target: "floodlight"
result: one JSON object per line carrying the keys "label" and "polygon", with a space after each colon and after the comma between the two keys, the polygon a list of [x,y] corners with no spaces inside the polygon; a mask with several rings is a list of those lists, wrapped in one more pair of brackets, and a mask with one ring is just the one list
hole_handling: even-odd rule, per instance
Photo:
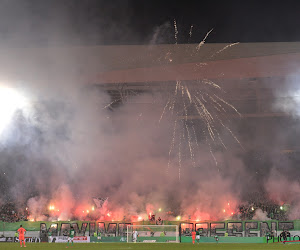
{"label": "floodlight", "polygon": [[10,122],[13,116],[16,111],[23,108],[26,104],[27,103],[26,98],[16,91],[14,89],[6,87],[0,87],[0,135],[2,132],[7,126]]}

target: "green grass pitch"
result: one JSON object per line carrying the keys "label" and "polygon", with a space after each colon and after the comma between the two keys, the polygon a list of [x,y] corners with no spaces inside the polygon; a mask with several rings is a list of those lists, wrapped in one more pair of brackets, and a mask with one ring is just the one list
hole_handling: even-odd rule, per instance
{"label": "green grass pitch", "polygon": [[[100,250],[147,250],[151,249],[158,250],[178,250],[182,249],[187,250],[191,249],[212,250],[221,250],[225,249],[232,250],[245,250],[268,249],[300,249],[300,244],[284,244],[280,243],[274,244],[253,244],[225,243],[220,243],[216,244],[212,243],[202,243],[194,245],[190,243],[182,243],[178,244],[174,243],[124,243],[75,243],[72,248],[69,245],[68,249],[77,250],[75,249]],[[26,249],[47,249],[66,249],[67,244],[61,243],[52,244],[44,243],[27,243]],[[0,243],[0,250],[20,249],[19,243]]]}

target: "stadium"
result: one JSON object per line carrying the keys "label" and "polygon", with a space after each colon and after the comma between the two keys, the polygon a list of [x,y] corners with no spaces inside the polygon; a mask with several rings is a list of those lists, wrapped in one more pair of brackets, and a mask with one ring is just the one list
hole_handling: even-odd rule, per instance
{"label": "stadium", "polygon": [[198,43],[177,43],[177,24],[175,19],[171,27],[174,32],[174,44],[65,46],[14,48],[0,48],[0,103],[0,247],[11,249],[19,246],[19,237],[16,233],[21,224],[26,230],[25,241],[33,248],[49,248],[56,249],[69,247],[71,231],[73,248],[141,249],[145,247],[156,249],[194,248],[193,234],[197,234],[196,243],[207,249],[225,248],[235,249],[284,248],[288,245],[295,250],[300,242],[299,151],[299,84],[300,42],[255,42],[213,43],[206,42],[213,30],[207,31]]}

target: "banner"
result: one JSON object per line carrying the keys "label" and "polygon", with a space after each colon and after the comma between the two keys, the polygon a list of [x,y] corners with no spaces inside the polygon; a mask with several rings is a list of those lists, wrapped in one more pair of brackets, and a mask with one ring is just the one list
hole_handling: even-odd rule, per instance
{"label": "banner", "polygon": [[[18,237],[0,237],[0,242],[12,243],[13,242],[19,242],[19,241]],[[36,242],[36,243],[40,242],[40,238],[34,237],[25,237],[25,242]]]}
{"label": "banner", "polygon": [[[73,238],[73,242],[76,243],[89,243],[90,241],[90,237],[88,236],[76,236]],[[68,241],[68,237],[66,236],[54,236],[53,238],[52,236],[52,241],[50,242],[55,243],[67,243]]]}
{"label": "banner", "polygon": [[7,241],[6,237],[0,237],[0,242],[6,242]]}
{"label": "banner", "polygon": [[73,242],[76,243],[86,243],[90,242],[90,237],[88,236],[76,236],[73,238]]}
{"label": "banner", "polygon": [[0,242],[4,242],[8,243],[17,242],[18,240],[18,238],[14,237],[1,237],[0,240]]}

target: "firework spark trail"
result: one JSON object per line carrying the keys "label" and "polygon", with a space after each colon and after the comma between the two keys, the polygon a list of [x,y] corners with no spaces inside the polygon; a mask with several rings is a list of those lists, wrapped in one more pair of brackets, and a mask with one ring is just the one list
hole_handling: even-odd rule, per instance
{"label": "firework spark trail", "polygon": [[207,102],[203,95],[201,94],[200,93],[201,97],[201,100],[202,98],[203,102],[207,103]]}
{"label": "firework spark trail", "polygon": [[222,90],[222,89],[219,85],[212,81],[208,79],[202,79],[204,80],[197,82],[199,83],[203,83],[211,86],[217,89]]}
{"label": "firework spark trail", "polygon": [[239,42],[235,42],[237,43],[234,43],[227,45],[213,54],[212,54],[210,58],[212,58],[218,54],[222,52],[231,47],[239,44]]}
{"label": "firework spark trail", "polygon": [[183,97],[185,90],[184,91],[184,86],[181,86],[181,91],[182,97]]}
{"label": "firework spark trail", "polygon": [[169,107],[169,110],[171,110],[171,114],[173,115],[176,101],[176,99],[174,98],[172,103]]}
{"label": "firework spark trail", "polygon": [[159,123],[160,123],[165,113],[165,111],[168,106],[170,102],[170,98],[168,98],[168,101],[165,106],[161,115],[160,120],[159,118]]}
{"label": "firework spark trail", "polygon": [[[121,97],[117,99],[116,99],[102,108],[103,109],[105,109],[109,107],[115,103],[119,102],[120,101],[124,102],[125,98],[128,98],[129,94],[128,93],[125,97],[121,91],[119,91]],[[140,94],[132,90],[129,91],[134,94],[136,96],[137,96]]]}
{"label": "firework spark trail", "polygon": [[190,101],[191,104],[192,102],[192,100],[191,95],[188,88],[187,87],[186,85],[185,88],[185,89]]}
{"label": "firework spark trail", "polygon": [[[221,108],[223,112],[226,113],[226,111],[222,105],[218,102],[210,95],[207,93],[205,93],[208,97],[210,99],[217,105],[218,105],[218,107],[214,105],[213,107],[218,111],[220,112],[218,113],[221,113],[221,109],[220,111]],[[215,132],[218,136],[218,138],[220,142],[225,149],[227,149],[227,148],[222,139],[217,129],[214,129]],[[219,117],[216,115],[215,115],[219,121],[219,122],[221,121]],[[231,133],[233,134],[232,130]],[[220,106],[220,110],[219,108]]]}
{"label": "firework spark trail", "polygon": [[168,174],[170,166],[171,160],[171,154],[175,144],[176,131],[177,123],[177,119],[175,119],[173,128],[173,132],[171,144],[169,151],[169,157],[167,169],[167,174]]}
{"label": "firework spark trail", "polygon": [[199,50],[204,44],[206,40],[209,35],[213,30],[212,28],[209,32],[208,31],[204,38],[198,45],[196,48],[198,52]]}
{"label": "firework spark trail", "polygon": [[204,115],[204,116],[207,120],[208,121],[210,122],[214,120],[211,114],[207,109],[205,106],[197,96],[195,96],[196,101],[197,100],[201,107],[203,111]]}
{"label": "firework spark trail", "polygon": [[190,39],[192,37],[192,33],[193,25],[191,25],[189,33]]}
{"label": "firework spark trail", "polygon": [[223,147],[227,150],[227,148],[222,139],[219,133],[220,132],[217,132],[219,141],[220,141]]}
{"label": "firework spark trail", "polygon": [[119,98],[113,101],[102,108],[103,109],[105,109],[109,107],[115,103],[121,101],[122,100],[122,96],[121,98]]}
{"label": "firework spark trail", "polygon": [[180,81],[177,80],[176,82],[175,95],[177,94],[178,90],[178,89],[180,86]]}
{"label": "firework spark trail", "polygon": [[186,120],[185,122],[185,126],[187,131],[188,139],[189,149],[192,163],[195,168],[195,164],[196,165],[194,158],[194,150],[192,144],[192,139],[189,128],[188,127]]}
{"label": "firework spark trail", "polygon": [[242,149],[244,149],[244,148],[238,139],[229,127],[223,124],[222,120],[217,116],[216,116],[222,126],[228,130],[231,134],[234,139],[235,139]]}
{"label": "firework spark trail", "polygon": [[222,98],[221,98],[215,94],[214,95],[215,97],[225,104],[230,107],[241,117],[242,116],[237,110],[234,106],[227,102]]}
{"label": "firework spark trail", "polygon": [[[186,104],[184,98],[184,96],[182,96],[183,98],[183,102],[185,115],[185,119],[184,123],[187,131],[188,139],[189,148],[192,162],[192,163],[195,168],[195,163],[196,165],[194,158],[194,149],[193,149],[191,140],[192,140],[189,128],[188,127],[187,121],[188,117],[188,114]],[[185,89],[188,94],[189,92],[187,86],[185,86]],[[188,95],[192,103],[190,94],[189,93]]]}
{"label": "firework spark trail", "polygon": [[214,154],[213,153],[211,145],[209,142],[208,137],[206,134],[206,132],[207,131],[203,130],[203,134],[205,135],[205,139],[209,149],[211,155],[214,160],[216,166],[218,167],[218,163],[216,158]]}
{"label": "firework spark trail", "polygon": [[200,116],[201,119],[201,116],[204,121],[205,119],[207,129],[209,133],[212,140],[214,140],[214,136],[215,138],[213,131],[211,127],[211,123],[210,119],[208,115],[204,113],[203,107],[202,106],[202,111],[200,110],[198,105],[195,105],[195,107]]}
{"label": "firework spark trail", "polygon": [[212,150],[212,148],[207,137],[208,136],[205,136],[206,140],[207,145],[208,143],[210,153],[214,160],[216,166],[218,167],[218,163],[216,158]]}
{"label": "firework spark trail", "polygon": [[176,102],[177,98],[178,90],[180,87],[180,82],[178,81],[177,80],[176,85],[174,95],[172,104],[170,105],[169,110],[171,110],[171,114],[173,115]]}
{"label": "firework spark trail", "polygon": [[178,152],[178,163],[179,169],[178,167],[178,172],[179,182],[181,179],[181,147],[182,139],[182,135],[180,132],[179,137]]}
{"label": "firework spark trail", "polygon": [[184,88],[182,85],[182,93],[181,91],[182,96],[181,94],[183,105],[185,116],[185,121],[187,121],[188,116],[185,102],[184,95]]}
{"label": "firework spark trail", "polygon": [[190,121],[192,125],[191,125],[193,130],[195,141],[197,148],[199,148],[199,146],[196,132],[195,127],[192,119],[191,121]]}
{"label": "firework spark trail", "polygon": [[176,19],[174,19],[174,27],[175,33],[174,31],[175,44],[179,43],[178,42],[178,39],[177,34],[178,36],[178,31],[177,26]]}
{"label": "firework spark trail", "polygon": [[213,107],[219,112],[221,112],[221,111],[218,106],[214,105]]}
{"label": "firework spark trail", "polygon": [[[187,142],[189,148],[191,161],[194,166],[196,165],[195,158],[196,149],[193,143],[193,139],[197,147],[199,150],[199,145],[195,125],[192,119],[188,124],[188,118],[189,114],[188,109],[193,108],[198,114],[202,124],[204,124],[202,134],[203,134],[210,153],[217,167],[218,167],[218,163],[213,151],[212,143],[220,143],[226,150],[227,148],[218,130],[220,126],[224,127],[241,146],[241,144],[230,128],[229,129],[220,118],[224,116],[221,114],[228,114],[227,110],[227,106],[234,110],[237,114],[241,115],[234,106],[227,102],[217,94],[214,93],[210,94],[209,90],[213,89],[222,93],[226,92],[215,82],[208,79],[197,80],[197,84],[190,86],[178,80],[176,82],[175,89],[172,96],[169,97],[161,115],[159,122],[161,121],[165,114],[166,110],[169,110],[174,119],[173,133],[169,153],[169,158],[167,172],[169,171],[171,160],[171,156],[176,155],[178,160],[178,168],[179,181],[181,177],[182,159],[184,155],[182,152],[183,146],[182,142]],[[208,37],[213,30],[212,29],[206,33],[206,34],[202,41],[196,46],[196,52],[198,52],[205,43]],[[211,55],[211,58],[223,52],[227,49],[240,43],[233,43],[225,46]],[[176,20],[174,18],[174,32],[175,44],[178,44],[178,29]],[[189,33],[189,38],[192,38],[193,25],[191,25]],[[182,114],[184,118],[181,119],[182,124],[178,125],[178,119]],[[200,66],[206,65],[206,63],[200,63]],[[174,143],[178,141],[178,147]],[[216,115],[220,113],[220,117]]]}
{"label": "firework spark trail", "polygon": [[221,110],[225,113],[227,113],[225,108],[218,102],[210,95],[207,93],[206,94],[209,98],[210,99],[214,102],[212,103],[214,103],[218,106],[214,106],[220,113],[221,111]]}
{"label": "firework spark trail", "polygon": [[[224,113],[226,113],[226,111],[222,105],[215,100],[212,96],[207,93],[205,93],[208,97],[210,99],[221,108]],[[227,148],[222,139],[217,129],[214,129],[215,132],[218,136],[218,138],[220,142],[225,149],[227,149]],[[217,111],[221,112],[221,111],[218,107],[214,105],[214,107]],[[206,101],[203,96],[204,95],[200,94],[203,100],[203,101],[207,102]],[[209,126],[213,127],[212,125]],[[198,92],[197,92],[198,94],[200,93]],[[215,139],[213,138],[212,138],[213,140]],[[203,106],[203,103],[202,104]]]}
{"label": "firework spark trail", "polygon": [[[172,97],[169,97],[163,112],[164,114],[167,107],[172,110],[172,114],[176,116],[173,129],[173,135],[169,152],[168,172],[170,168],[171,156],[175,148],[176,135],[178,139],[178,152],[176,152],[178,160],[178,171],[179,179],[181,178],[182,158],[183,157],[182,150],[182,144],[186,137],[190,153],[190,158],[194,167],[196,167],[195,156],[195,149],[192,142],[194,136],[196,145],[199,148],[195,127],[193,121],[191,121],[191,129],[187,123],[188,119],[188,105],[192,105],[196,110],[199,115],[201,120],[204,122],[206,129],[202,130],[205,136],[205,140],[216,166],[218,167],[218,163],[213,151],[211,143],[209,140],[211,140],[215,143],[220,143],[225,150],[227,148],[216,126],[219,124],[226,129],[239,144],[243,148],[240,142],[229,127],[225,125],[218,115],[211,112],[215,111],[220,114],[226,114],[227,112],[224,105],[229,107],[239,114],[236,109],[222,98],[216,94],[212,95],[206,92],[199,90],[199,81],[195,89],[191,89],[180,81],[176,81],[175,89]],[[178,122],[180,103],[183,107],[184,117],[182,120],[183,130],[177,132],[178,128]],[[207,80],[201,84],[207,84],[212,88],[218,90],[222,90],[219,85],[209,80]],[[205,106],[210,104],[211,106]],[[174,111],[177,114],[173,114]],[[210,107],[214,110],[208,108]],[[185,130],[187,134],[185,135]]]}

